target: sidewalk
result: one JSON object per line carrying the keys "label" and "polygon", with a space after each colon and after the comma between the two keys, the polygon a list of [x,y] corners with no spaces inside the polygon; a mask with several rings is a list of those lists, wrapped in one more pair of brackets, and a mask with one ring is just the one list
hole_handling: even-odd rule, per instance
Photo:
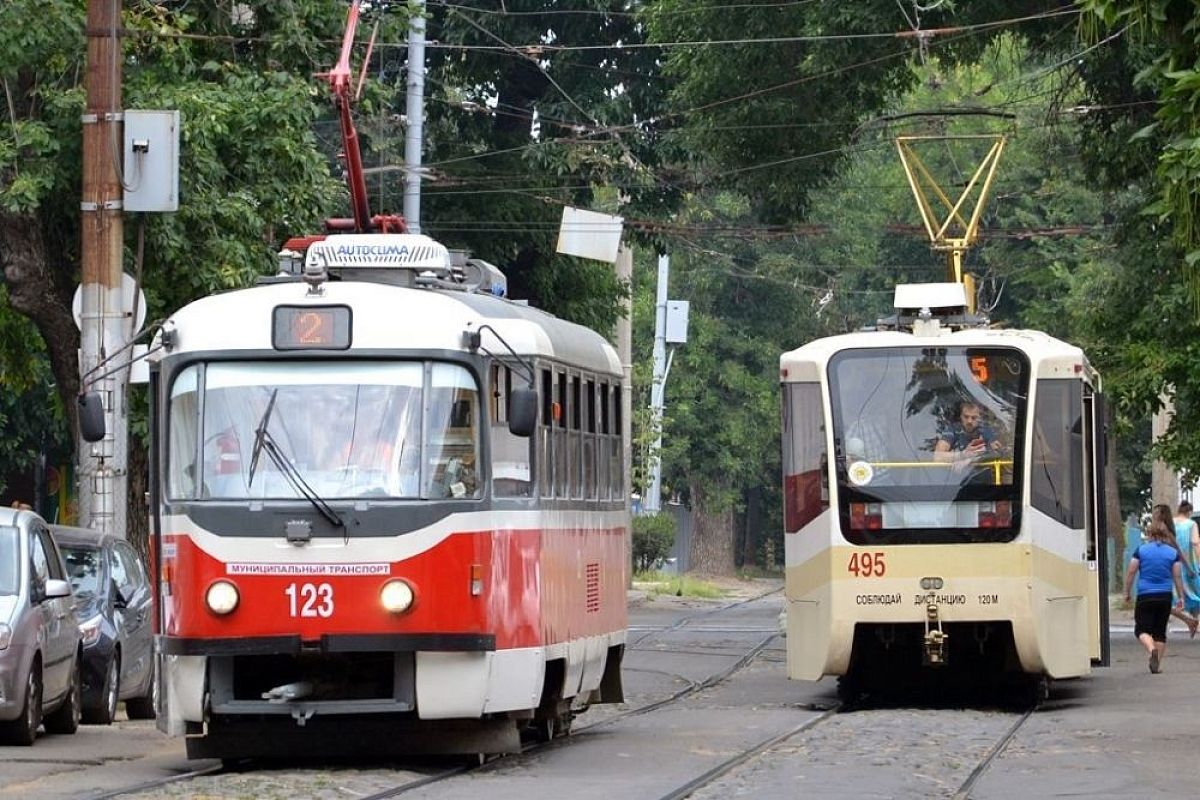
{"label": "sidewalk", "polygon": [[[1109,594],[1109,623],[1110,631],[1132,634],[1134,626],[1134,608],[1132,603],[1126,605],[1123,596],[1119,594]],[[1187,626],[1174,617],[1171,617],[1168,628],[1169,639],[1184,639],[1188,638]],[[1196,638],[1200,641],[1200,637]]]}

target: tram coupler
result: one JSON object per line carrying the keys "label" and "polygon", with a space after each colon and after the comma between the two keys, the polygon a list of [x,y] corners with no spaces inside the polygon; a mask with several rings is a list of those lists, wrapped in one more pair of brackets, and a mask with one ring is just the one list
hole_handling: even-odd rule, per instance
{"label": "tram coupler", "polygon": [[923,664],[927,666],[944,666],[947,662],[947,650],[946,643],[949,637],[942,629],[937,603],[929,600],[926,607]]}

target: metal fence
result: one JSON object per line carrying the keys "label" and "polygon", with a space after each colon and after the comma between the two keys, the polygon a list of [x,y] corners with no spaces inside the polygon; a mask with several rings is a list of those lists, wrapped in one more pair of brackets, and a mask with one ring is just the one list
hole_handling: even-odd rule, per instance
{"label": "metal fence", "polygon": [[675,539],[663,571],[679,574],[687,572],[690,568],[690,559],[692,528],[692,517],[688,508],[681,503],[667,503],[661,512],[673,515],[676,526]]}

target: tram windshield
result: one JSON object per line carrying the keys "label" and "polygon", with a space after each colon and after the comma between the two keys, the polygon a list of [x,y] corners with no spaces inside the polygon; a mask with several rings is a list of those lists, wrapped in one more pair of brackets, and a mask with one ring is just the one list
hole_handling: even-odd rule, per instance
{"label": "tram windshield", "polygon": [[829,369],[838,478],[838,499],[843,533],[849,541],[860,544],[1009,541],[1019,530],[1022,451],[1028,384],[1028,362],[1021,352],[1009,348],[913,347],[845,351],[831,359]]}
{"label": "tram windshield", "polygon": [[[338,361],[275,361],[267,362],[216,362],[188,366],[173,380],[168,421],[168,492],[173,499],[292,499],[304,497],[294,480],[298,475],[319,498],[441,499],[477,497],[476,460],[478,449],[478,388],[474,376],[461,365],[434,362]],[[284,470],[255,443],[260,425],[266,428],[270,444],[294,469]]]}

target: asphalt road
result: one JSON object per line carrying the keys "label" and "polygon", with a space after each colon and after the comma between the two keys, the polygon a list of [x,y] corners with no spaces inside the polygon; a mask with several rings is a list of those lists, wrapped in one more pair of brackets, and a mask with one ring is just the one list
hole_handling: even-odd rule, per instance
{"label": "asphalt road", "polygon": [[[833,680],[800,684],[784,678],[783,641],[775,637],[781,594],[727,608],[731,601],[700,601],[669,597],[642,601],[633,607],[625,676],[627,703],[621,708],[597,707],[580,716],[569,740],[531,754],[499,760],[477,770],[406,793],[405,797],[523,800],[533,796],[634,800],[665,798],[734,755],[778,736],[781,741],[695,790],[693,797],[952,797],[985,753],[1020,719],[1013,711],[990,708],[867,708],[831,715],[821,713],[836,702]],[[1174,635],[1162,674],[1152,676],[1124,618],[1114,618],[1114,664],[1083,680],[1057,684],[1049,703],[1026,720],[971,788],[970,798],[1048,797],[1147,798],[1188,796],[1195,784],[1196,717],[1200,712],[1200,640]],[[84,798],[210,765],[185,760],[181,741],[162,737],[150,723],[121,721],[110,728],[83,726],[75,736],[42,736],[33,748],[0,747],[0,797]],[[139,797],[361,798],[399,785],[422,771],[421,764],[281,764],[195,779],[141,793]],[[621,713],[690,689],[684,696],[639,715]],[[700,691],[696,685],[728,673],[727,677]],[[745,591],[746,596],[772,588],[764,584]]]}

